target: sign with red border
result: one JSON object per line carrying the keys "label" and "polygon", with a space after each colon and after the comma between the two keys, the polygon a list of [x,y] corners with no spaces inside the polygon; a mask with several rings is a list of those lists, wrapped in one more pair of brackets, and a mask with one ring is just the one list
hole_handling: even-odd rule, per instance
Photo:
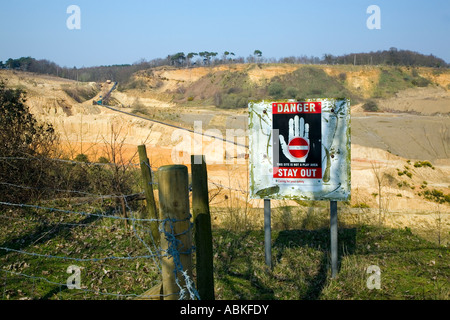
{"label": "sign with red border", "polygon": [[274,132],[273,161],[273,177],[275,182],[279,184],[284,183],[289,184],[304,183],[310,180],[320,180],[322,177],[322,154],[321,141],[322,103],[319,101],[301,101],[299,102],[276,102],[272,103],[272,123]]}
{"label": "sign with red border", "polygon": [[312,200],[327,200],[340,201],[349,199],[351,191],[351,159],[350,100],[346,98],[307,98],[299,100],[286,99],[280,100],[249,100],[249,168],[250,198],[255,199]]}

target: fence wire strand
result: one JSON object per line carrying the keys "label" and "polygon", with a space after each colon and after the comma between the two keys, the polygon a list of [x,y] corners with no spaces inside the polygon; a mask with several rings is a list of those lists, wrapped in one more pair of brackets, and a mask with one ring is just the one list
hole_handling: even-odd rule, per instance
{"label": "fence wire strand", "polygon": [[[0,217],[5,223],[4,225],[9,234],[18,237],[11,240],[5,235],[0,243],[0,261],[3,265],[0,269],[4,274],[3,300],[8,298],[16,280],[12,281],[12,277],[33,281],[30,291],[35,292],[37,284],[41,282],[55,286],[59,289],[58,295],[66,297],[69,284],[30,272],[22,272],[22,268],[31,268],[28,264],[32,263],[42,268],[48,264],[49,268],[54,260],[91,265],[96,263],[94,269],[100,268],[101,278],[112,273],[121,274],[133,274],[133,278],[125,277],[125,281],[132,281],[146,276],[146,272],[140,270],[155,270],[156,274],[148,283],[155,283],[162,274],[162,257],[172,258],[175,264],[175,280],[179,290],[177,294],[179,299],[200,299],[193,281],[181,263],[180,254],[192,253],[195,248],[180,248],[180,241],[176,238],[182,234],[174,234],[174,224],[182,221],[170,219],[139,218],[139,214],[129,202],[132,197],[142,196],[144,192],[126,195],[120,194],[98,194],[77,190],[46,187],[37,187],[1,181],[0,185],[6,188],[29,190],[46,190],[61,194],[75,194],[74,199],[83,199],[79,196],[89,196],[95,201],[101,201],[105,199],[117,199],[116,206],[108,211],[92,207],[88,210],[73,210],[55,207],[49,204],[23,203],[0,201],[0,209],[4,209]],[[137,247],[128,251],[126,245],[125,254],[116,254],[112,247],[102,253],[112,252],[113,254],[90,256],[83,250],[74,249],[68,252],[57,244],[55,248],[65,254],[48,252],[48,248],[39,246],[43,243],[48,244],[63,231],[70,231],[73,238],[84,237],[90,240],[97,240],[96,235],[108,235],[106,239],[98,237],[112,245],[119,237]],[[105,296],[105,298],[132,299],[140,298],[149,289],[141,286],[141,293],[123,293],[120,289],[115,292],[111,292],[105,288],[94,289],[83,286],[79,289],[69,290],[71,293],[95,296]],[[161,236],[169,242],[169,248],[163,251],[157,240],[153,238],[150,226],[157,223]],[[8,229],[5,224],[14,228],[15,224],[28,225],[29,236],[17,235]],[[106,163],[88,163],[59,159],[44,159],[80,165],[96,165],[107,166],[112,164]],[[37,158],[21,157],[0,157],[0,161],[33,160],[41,160]],[[156,298],[168,296],[159,294],[152,297],[145,294],[145,298]],[[189,228],[183,233],[192,232],[193,224],[189,222]],[[130,163],[126,166],[136,167],[141,164]],[[120,208],[119,201],[123,203],[124,208]],[[96,285],[92,279],[91,286]],[[82,231],[89,230],[89,234]],[[97,246],[104,245],[98,242]],[[72,245],[77,243],[74,239]]]}

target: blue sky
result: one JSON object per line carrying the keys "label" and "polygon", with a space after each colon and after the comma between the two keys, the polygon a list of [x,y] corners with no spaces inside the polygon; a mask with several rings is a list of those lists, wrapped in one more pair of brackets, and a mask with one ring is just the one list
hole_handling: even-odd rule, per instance
{"label": "blue sky", "polygon": [[[25,56],[51,60],[62,66],[73,67],[133,63],[141,59],[162,58],[177,52],[189,52],[212,51],[220,53],[231,50],[238,56],[247,57],[257,49],[267,58],[277,58],[291,56],[312,55],[322,57],[326,52],[335,55],[383,50],[393,47],[415,51],[425,54],[432,54],[450,62],[450,0],[419,1],[415,0],[318,0],[314,1],[272,0],[239,0],[215,1],[193,0],[152,1],[136,0],[121,1],[111,0],[48,0],[42,1],[20,0],[8,1],[0,0],[0,60]],[[69,5],[78,5],[81,11],[81,30],[67,29],[66,22],[70,15],[66,11]],[[378,5],[381,11],[381,29],[369,30],[365,24],[370,15],[366,11],[370,5]]]}

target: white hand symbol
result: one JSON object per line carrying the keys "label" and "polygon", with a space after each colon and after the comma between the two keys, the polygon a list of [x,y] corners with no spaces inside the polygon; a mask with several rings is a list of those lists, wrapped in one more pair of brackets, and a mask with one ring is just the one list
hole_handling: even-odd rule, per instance
{"label": "white hand symbol", "polygon": [[[304,119],[297,115],[289,120],[289,143],[296,138],[300,138],[306,141],[307,145],[293,146],[288,146],[283,136],[284,135],[279,135],[279,138],[283,154],[292,162],[305,162],[309,152],[310,147],[309,136],[309,124],[305,123]],[[308,150],[305,154],[300,157],[294,156],[296,152],[294,151],[291,154],[290,150]],[[304,152],[299,152],[302,154]]]}

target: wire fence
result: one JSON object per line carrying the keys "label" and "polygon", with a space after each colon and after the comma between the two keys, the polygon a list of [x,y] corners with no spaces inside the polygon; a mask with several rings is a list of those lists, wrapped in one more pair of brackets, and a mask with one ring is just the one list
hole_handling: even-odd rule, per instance
{"label": "wire fence", "polygon": [[[13,181],[0,181],[0,187],[12,196],[16,189],[22,193],[40,191],[39,197],[30,197],[31,201],[11,201],[11,197],[5,198],[0,194],[0,275],[0,287],[4,287],[0,295],[4,299],[134,299],[142,297],[148,290],[161,282],[161,263],[163,256],[174,260],[175,266],[176,282],[179,288],[178,299],[200,299],[192,279],[184,269],[180,261],[180,255],[192,252],[180,252],[177,235],[166,230],[173,230],[173,226],[181,221],[170,219],[155,219],[145,218],[145,208],[141,201],[144,192],[139,190],[135,192],[124,194],[118,192],[104,193],[78,188],[60,188],[60,182],[54,186],[31,186]],[[106,168],[113,168],[115,164],[93,163],[81,163],[76,161],[56,159],[47,160],[69,164],[75,167],[86,167],[99,166]],[[151,229],[156,224],[160,233],[169,243],[168,249],[163,249],[153,236]],[[0,162],[39,161],[41,159],[25,157],[0,157]],[[140,164],[127,163],[125,167],[132,171],[136,171]],[[151,297],[147,294],[146,298],[160,299],[162,295],[158,293]],[[192,222],[189,227],[185,232],[191,232]]]}

